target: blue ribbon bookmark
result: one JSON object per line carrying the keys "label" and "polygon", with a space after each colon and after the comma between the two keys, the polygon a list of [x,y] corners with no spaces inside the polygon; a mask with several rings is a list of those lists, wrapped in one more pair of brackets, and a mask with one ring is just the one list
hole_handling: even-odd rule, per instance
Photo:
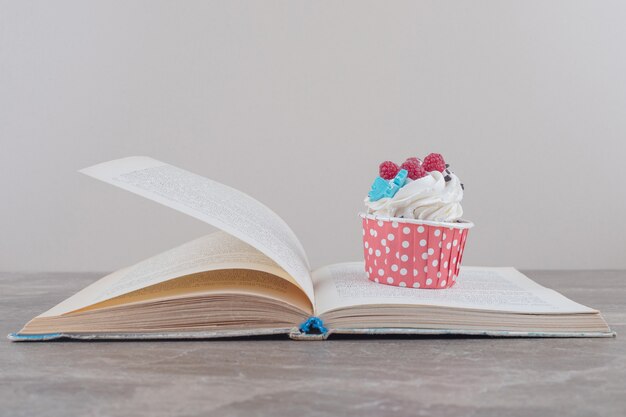
{"label": "blue ribbon bookmark", "polygon": [[312,330],[317,330],[322,334],[327,333],[327,329],[324,325],[322,320],[320,318],[313,316],[308,319],[299,326],[299,329],[301,332],[306,334],[311,333]]}

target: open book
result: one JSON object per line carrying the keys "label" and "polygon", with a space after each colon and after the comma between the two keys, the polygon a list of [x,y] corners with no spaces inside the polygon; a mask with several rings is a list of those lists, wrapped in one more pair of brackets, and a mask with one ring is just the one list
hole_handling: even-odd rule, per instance
{"label": "open book", "polygon": [[278,215],[253,198],[225,185],[147,157],[130,157],[93,166],[81,172],[187,214],[221,229],[141,262],[108,275],[30,321],[18,332],[8,336],[15,341],[54,339],[64,337],[83,339],[117,339],[202,338],[278,334],[286,334],[295,339],[324,339],[331,334],[454,334],[508,336],[614,336],[598,311],[572,301],[552,290],[542,287],[513,268],[485,268],[463,267],[457,285],[451,289],[437,290],[402,288],[377,284],[368,280],[361,262],[336,264],[311,271],[304,249],[293,232]]}

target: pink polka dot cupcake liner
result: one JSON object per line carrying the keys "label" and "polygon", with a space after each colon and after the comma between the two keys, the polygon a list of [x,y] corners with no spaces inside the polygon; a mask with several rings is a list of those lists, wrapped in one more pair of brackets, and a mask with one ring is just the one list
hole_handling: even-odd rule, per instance
{"label": "pink polka dot cupcake liner", "polygon": [[471,222],[463,220],[448,223],[398,218],[383,218],[366,214],[360,214],[363,225],[363,239],[365,270],[369,279],[378,283],[402,287],[433,289],[443,289],[451,287],[455,284],[458,276],[469,229],[475,225]]}

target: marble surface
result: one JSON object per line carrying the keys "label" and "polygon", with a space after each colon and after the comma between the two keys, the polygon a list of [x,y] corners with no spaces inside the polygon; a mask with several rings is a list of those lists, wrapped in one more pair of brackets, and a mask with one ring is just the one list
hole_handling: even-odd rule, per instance
{"label": "marble surface", "polygon": [[[626,416],[626,271],[568,272],[526,271],[529,276],[575,300],[601,310],[618,337],[606,339],[507,339],[443,337],[395,337],[373,338],[337,337],[325,342],[295,342],[281,337],[244,340],[139,342],[90,342],[12,343],[3,338],[0,342],[0,416],[9,416],[204,416],[320,416],[324,415],[377,416],[427,415],[434,416]],[[5,334],[19,329],[25,322],[98,278],[97,274],[28,274],[0,273],[0,331]]]}

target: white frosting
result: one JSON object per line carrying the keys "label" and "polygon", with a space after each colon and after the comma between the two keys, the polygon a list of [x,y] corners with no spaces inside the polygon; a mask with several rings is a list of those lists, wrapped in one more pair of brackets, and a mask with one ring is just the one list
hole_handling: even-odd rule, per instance
{"label": "white frosting", "polygon": [[450,222],[461,218],[463,211],[460,203],[463,197],[463,190],[459,179],[455,174],[450,174],[451,180],[446,182],[442,173],[438,171],[431,171],[426,176],[406,184],[391,198],[385,198],[375,201],[371,201],[366,197],[365,202],[368,209],[368,213],[385,217],[400,217],[413,219]]}

